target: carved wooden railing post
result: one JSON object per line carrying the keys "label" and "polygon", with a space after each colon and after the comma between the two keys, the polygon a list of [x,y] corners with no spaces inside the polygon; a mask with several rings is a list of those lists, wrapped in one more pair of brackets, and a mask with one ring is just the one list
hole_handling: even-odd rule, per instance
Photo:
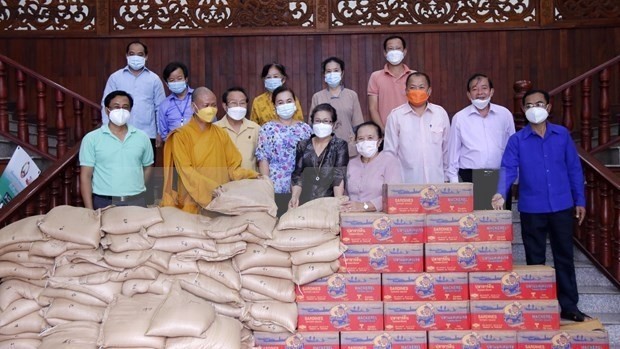
{"label": "carved wooden railing post", "polygon": [[74,101],[73,105],[74,113],[75,124],[74,135],[74,140],[78,140],[82,138],[85,134],[83,127],[83,123],[82,121],[84,105],[80,100],[74,98],[73,101]]}
{"label": "carved wooden railing post", "polygon": [[[73,187],[71,188],[73,193],[73,202],[74,202],[76,206],[83,206],[83,201],[81,196],[80,187],[80,180],[79,182],[80,175],[80,171],[81,169],[79,165],[79,160],[76,160],[75,165],[71,167],[73,173],[69,172],[65,175],[70,178],[71,178],[71,176],[77,180],[74,180]],[[65,186],[69,188],[69,185]]]}
{"label": "carved wooden railing post", "polygon": [[4,62],[0,61],[0,131],[5,132],[9,132],[9,120],[7,102],[8,95],[7,86],[7,77],[6,70]]}
{"label": "carved wooden railing post", "polygon": [[514,100],[513,113],[515,121],[515,126],[518,131],[525,126],[525,120],[524,115],[521,108],[522,106],[522,99],[526,92],[530,90],[532,86],[531,82],[526,80],[521,80],[516,82],[513,86],[515,93]]}
{"label": "carved wooden railing post", "polygon": [[36,85],[37,91],[37,145],[38,149],[45,153],[49,152],[48,151],[48,145],[47,122],[46,107],[45,103],[46,99],[46,87],[42,81],[38,80]]}
{"label": "carved wooden railing post", "polygon": [[613,227],[614,211],[612,203],[612,195],[613,191],[606,180],[602,180],[600,188],[600,219],[599,234],[596,248],[594,251],[598,259],[605,268],[609,267],[611,262],[610,247],[612,228]]}
{"label": "carved wooden railing post", "polygon": [[569,131],[573,131],[573,121],[572,108],[573,88],[572,86],[562,91],[562,103],[563,107],[562,116],[562,123]]}
{"label": "carved wooden railing post", "polygon": [[18,136],[21,141],[25,143],[29,143],[29,132],[27,122],[27,118],[25,88],[25,77],[23,72],[21,69],[16,71],[17,89],[17,106],[18,132]]}
{"label": "carved wooden railing post", "polygon": [[597,233],[598,221],[598,208],[597,201],[598,197],[597,193],[598,189],[598,184],[596,180],[595,173],[590,167],[586,167],[586,222],[585,220],[586,227],[586,231],[584,235],[578,238],[590,253],[593,253],[595,237]]}
{"label": "carved wooden railing post", "polygon": [[615,210],[614,218],[613,236],[612,243],[612,273],[616,279],[616,280],[620,280],[620,191],[615,191],[614,198],[614,212]]}
{"label": "carved wooden railing post", "polygon": [[582,147],[589,152],[592,148],[592,142],[591,117],[592,117],[590,105],[591,101],[591,89],[592,81],[591,77],[587,77],[582,81],[581,86],[582,95],[581,112],[581,138],[580,142]]}
{"label": "carved wooden railing post", "polygon": [[609,68],[606,68],[601,71],[599,76],[600,86],[599,126],[599,144],[604,144],[609,142],[610,136],[610,116],[609,93]]}
{"label": "carved wooden railing post", "polygon": [[63,156],[66,152],[67,148],[66,125],[64,117],[64,93],[58,89],[56,92],[56,116],[57,138],[57,157],[59,158]]}

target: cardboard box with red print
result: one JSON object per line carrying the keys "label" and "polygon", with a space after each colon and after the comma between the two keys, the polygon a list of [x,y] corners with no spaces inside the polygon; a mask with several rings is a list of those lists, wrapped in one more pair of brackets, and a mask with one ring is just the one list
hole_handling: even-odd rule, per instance
{"label": "cardboard box with red print", "polygon": [[330,276],[322,278],[308,284],[296,288],[297,302],[312,302],[335,301],[341,302],[348,301],[381,301],[381,274],[360,274],[336,273]]}
{"label": "cardboard box with red print", "polygon": [[405,273],[422,272],[424,268],[423,251],[423,244],[387,244],[385,245],[347,245],[347,251],[340,258],[340,272],[359,273]]}
{"label": "cardboard box with red print", "polygon": [[610,349],[608,334],[604,331],[598,331],[561,330],[557,331],[517,331],[517,345],[518,349]]}
{"label": "cardboard box with red print", "polygon": [[441,183],[439,184],[384,184],[383,192],[384,211],[391,214],[398,213],[465,213],[473,211],[473,183]]}
{"label": "cardboard box with red print", "polygon": [[427,336],[425,331],[351,331],[351,332],[341,332],[341,349],[378,349],[382,348],[401,349],[427,349]]}
{"label": "cardboard box with red print", "polygon": [[378,331],[384,329],[383,322],[383,304],[380,302],[298,302],[298,329],[300,332],[309,331]]}
{"label": "cardboard box with red print", "polygon": [[512,241],[513,237],[512,212],[504,210],[487,210],[483,211],[474,211],[470,213],[453,213],[431,214],[427,214],[425,228],[426,242],[451,242],[474,241]]}
{"label": "cardboard box with red print", "polygon": [[512,247],[510,242],[454,242],[452,243],[429,243],[425,244],[425,271],[430,272],[478,271],[504,271],[511,270],[512,266]]}
{"label": "cardboard box with red print", "polygon": [[555,276],[555,271],[551,266],[537,265],[514,265],[512,271],[502,272],[473,272],[469,273],[469,291],[471,300],[526,299],[534,299],[545,300],[557,298],[557,290]]}
{"label": "cardboard box with red print", "polygon": [[406,243],[425,243],[424,233],[425,217],[423,214],[397,214],[375,213],[342,213],[340,226],[342,242],[346,244],[374,244],[378,243],[382,244],[395,243],[399,244]]}
{"label": "cardboard box with red print", "polygon": [[294,334],[288,333],[280,333],[254,332],[255,346],[264,349],[287,349],[294,348],[317,349],[340,349],[340,339],[339,332],[299,332]]}
{"label": "cardboard box with red print", "polygon": [[470,329],[469,305],[469,301],[431,301],[427,302],[384,302],[384,321],[386,330],[461,330]]}
{"label": "cardboard box with red print", "polygon": [[470,307],[471,313],[471,322],[473,330],[558,330],[560,325],[559,306],[557,300],[495,300],[491,301],[471,301]]}
{"label": "cardboard box with red print", "polygon": [[466,272],[453,272],[451,273],[409,273],[405,274],[397,273],[386,273],[382,274],[382,294],[384,302],[397,301],[414,301],[437,300],[468,300],[468,277]]}
{"label": "cardboard box with red print", "polygon": [[482,349],[517,349],[517,335],[516,331],[477,331],[465,330],[463,331],[429,331],[428,338],[429,349]]}

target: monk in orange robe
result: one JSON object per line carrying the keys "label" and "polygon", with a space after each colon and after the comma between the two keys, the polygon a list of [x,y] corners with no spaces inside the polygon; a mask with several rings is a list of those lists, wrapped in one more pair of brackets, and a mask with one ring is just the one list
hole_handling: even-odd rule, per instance
{"label": "monk in orange robe", "polygon": [[[164,147],[164,185],[161,206],[175,206],[187,212],[198,213],[201,207],[207,206],[212,200],[214,191],[221,185],[231,181],[249,178],[259,178],[258,172],[240,167],[242,159],[241,155],[225,130],[211,123],[216,121],[217,101],[215,94],[204,86],[195,89],[192,95],[192,107],[195,113],[187,124],[175,130],[169,134]],[[172,186],[175,171],[178,176],[177,191]]]}

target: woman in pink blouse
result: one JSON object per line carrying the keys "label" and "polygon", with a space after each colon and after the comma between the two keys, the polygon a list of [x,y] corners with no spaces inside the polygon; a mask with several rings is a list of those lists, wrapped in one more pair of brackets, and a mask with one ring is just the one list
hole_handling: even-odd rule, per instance
{"label": "woman in pink blouse", "polygon": [[355,133],[357,151],[360,155],[350,160],[347,169],[346,189],[350,200],[342,204],[341,210],[348,212],[381,211],[383,207],[382,202],[382,188],[384,183],[394,184],[402,182],[402,171],[400,161],[391,153],[381,151],[382,147],[383,137],[380,127],[376,123],[369,121],[359,125]]}

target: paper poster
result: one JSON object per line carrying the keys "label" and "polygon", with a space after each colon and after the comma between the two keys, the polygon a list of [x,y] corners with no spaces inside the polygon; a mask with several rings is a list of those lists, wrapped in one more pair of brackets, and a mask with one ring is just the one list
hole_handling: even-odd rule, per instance
{"label": "paper poster", "polygon": [[18,145],[0,178],[0,208],[1,208],[14,198],[18,194],[28,185],[34,181],[40,175],[41,171],[28,154]]}

